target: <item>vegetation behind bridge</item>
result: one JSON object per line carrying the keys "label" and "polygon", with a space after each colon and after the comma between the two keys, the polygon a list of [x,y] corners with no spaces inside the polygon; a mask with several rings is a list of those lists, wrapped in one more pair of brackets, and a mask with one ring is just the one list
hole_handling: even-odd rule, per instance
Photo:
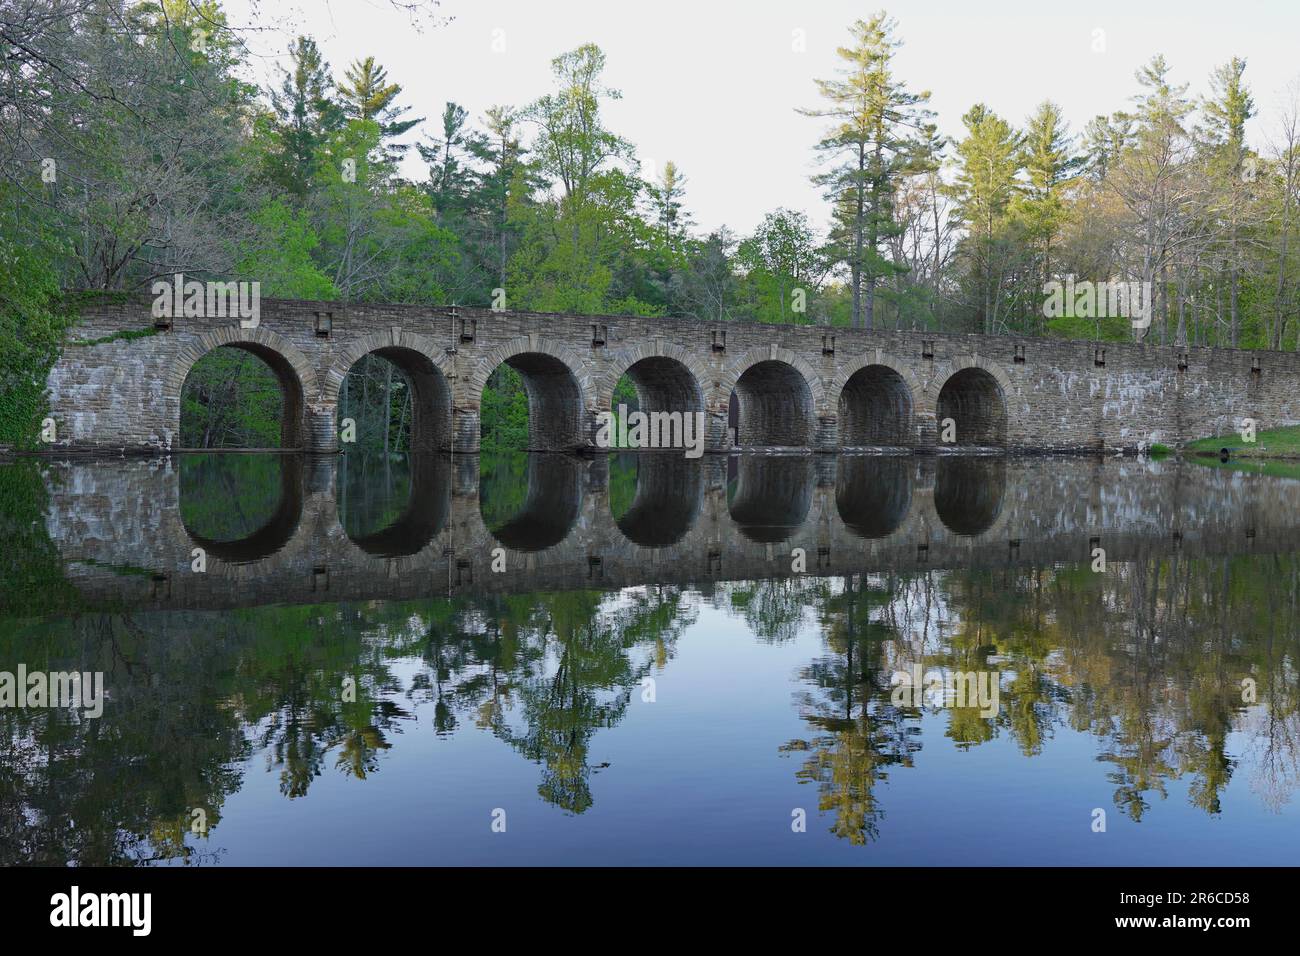
{"label": "vegetation behind bridge", "polygon": [[[926,94],[912,89],[895,71],[896,28],[884,13],[847,26],[839,74],[817,80],[822,99],[807,104],[809,140],[830,211],[830,228],[819,232],[804,210],[771,209],[751,234],[697,228],[691,216],[689,169],[643,169],[633,144],[607,124],[606,56],[590,43],[559,54],[530,102],[494,106],[476,118],[456,103],[415,103],[363,47],[348,65],[329,65],[310,36],[292,40],[286,70],[265,89],[250,82],[249,27],[232,26],[214,0],[122,3],[105,0],[0,0],[0,82],[6,104],[0,122],[0,444],[31,444],[40,420],[42,383],[66,324],[57,305],[59,289],[146,290],[153,279],[180,271],[193,278],[258,280],[265,296],[507,307],[571,313],[609,313],[1020,334],[1289,349],[1300,347],[1295,234],[1300,108],[1287,104],[1265,150],[1247,141],[1245,124],[1256,111],[1243,60],[1232,56],[1193,92],[1158,55],[1136,74],[1131,101],[1107,116],[1068,118],[1048,99],[1023,121],[972,102],[956,141],[940,134]],[[186,445],[275,444],[279,405],[258,362],[223,350],[195,367],[185,393]],[[362,443],[390,450],[404,448],[411,418],[409,383],[382,359],[359,362],[346,392]],[[1149,282],[1153,325],[1139,334],[1124,317],[1044,316],[1044,282],[1073,275],[1083,280]],[[486,445],[518,445],[527,411],[517,375],[496,374],[483,401]],[[413,152],[424,172],[408,179],[402,159]]]}

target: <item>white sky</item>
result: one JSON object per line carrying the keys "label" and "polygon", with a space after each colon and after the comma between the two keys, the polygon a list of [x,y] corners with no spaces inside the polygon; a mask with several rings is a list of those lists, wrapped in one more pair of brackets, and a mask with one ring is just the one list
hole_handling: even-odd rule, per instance
{"label": "white sky", "polygon": [[[444,101],[458,101],[475,121],[493,103],[521,106],[551,88],[550,59],[586,41],[596,42],[608,57],[607,82],[625,96],[607,109],[607,126],[634,143],[642,162],[674,160],[687,178],[686,206],[702,230],[726,224],[742,235],[778,206],[804,210],[819,226],[827,220],[827,206],[807,177],[816,170],[813,151],[824,121],[797,115],[795,108],[819,106],[813,79],[831,76],[850,22],[868,16],[877,4],[819,0],[667,0],[635,4],[610,0],[443,0],[439,12],[452,22],[418,31],[385,0],[224,0],[233,25],[248,24],[253,4],[274,28],[252,37],[261,78],[272,75],[290,37],[299,31],[315,37],[337,78],[351,60],[372,54],[405,89],[401,101],[428,120],[422,128],[435,135]],[[1067,6],[1052,0],[910,0],[887,5],[904,43],[896,59],[897,74],[914,90],[928,89],[941,131],[959,135],[961,115],[978,100],[1018,125],[1044,97],[1060,102],[1076,134],[1093,115],[1126,108],[1137,87],[1132,74],[1156,52],[1165,53],[1177,82],[1190,82],[1192,95],[1206,93],[1209,71],[1234,55],[1244,56],[1259,115],[1251,124],[1251,145],[1262,148],[1288,84],[1299,74],[1300,4],[1290,0],[1184,0],[1173,2],[1096,0]],[[806,52],[791,49],[795,30],[805,31]],[[1095,30],[1104,30],[1105,52],[1093,52]],[[504,39],[505,52],[492,52],[494,36]],[[420,175],[418,158],[405,174]]]}

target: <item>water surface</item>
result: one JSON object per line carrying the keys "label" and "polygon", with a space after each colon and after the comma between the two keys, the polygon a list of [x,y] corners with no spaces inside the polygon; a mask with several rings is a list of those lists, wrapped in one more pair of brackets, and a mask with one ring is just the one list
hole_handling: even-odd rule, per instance
{"label": "water surface", "polygon": [[[103,671],[109,697],[98,720],[67,710],[0,709],[0,862],[58,864],[545,864],[1286,864],[1300,852],[1300,684],[1295,603],[1300,579],[1300,480],[1138,460],[864,457],[705,458],[640,454],[590,460],[554,456],[308,459],[244,455],[184,456],[170,461],[0,465],[8,548],[0,567],[0,669]],[[993,712],[936,694],[899,700],[897,673],[989,675],[999,691]]]}

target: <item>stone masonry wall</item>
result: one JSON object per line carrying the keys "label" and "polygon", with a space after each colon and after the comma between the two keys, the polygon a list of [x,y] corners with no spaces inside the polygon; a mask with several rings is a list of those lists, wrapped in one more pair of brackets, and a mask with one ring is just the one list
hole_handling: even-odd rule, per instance
{"label": "stone masonry wall", "polygon": [[[263,300],[258,328],[240,329],[237,319],[177,318],[167,332],[93,345],[69,344],[48,378],[59,449],[94,452],[166,452],[179,448],[180,394],[187,372],[201,356],[221,345],[244,347],[270,359],[301,419],[285,430],[311,452],[336,451],[338,389],[354,361],[375,350],[413,370],[433,370],[447,386],[423,390],[443,406],[425,412],[443,419],[430,432],[459,453],[478,450],[481,391],[494,368],[508,360],[524,375],[533,403],[533,447],[550,450],[592,445],[597,413],[607,409],[619,376],[644,358],[658,358],[661,376],[671,364],[695,382],[709,426],[708,449],[723,450],[731,440],[726,428],[729,397],[748,370],[768,362],[740,385],[741,394],[781,380],[783,399],[742,403],[741,440],[751,446],[798,444],[827,452],[850,445],[840,438],[841,398],[853,373],[871,365],[886,366],[903,379],[911,400],[901,446],[934,447],[940,439],[939,397],[945,383],[962,369],[976,369],[962,379],[998,397],[1005,413],[1004,445],[1010,449],[1075,451],[1134,448],[1157,441],[1167,444],[1236,430],[1242,418],[1253,418],[1261,428],[1300,423],[1300,356],[1288,353],[908,332],[873,331],[616,316],[581,317],[434,307]],[[148,296],[91,307],[70,336],[86,342],[153,326]],[[977,422],[956,420],[956,444],[988,444],[991,430]],[[883,390],[849,388],[846,402],[900,401]],[[973,391],[943,404],[946,409],[987,409]],[[808,387],[789,390],[790,376],[772,376],[773,362],[784,365]],[[854,408],[859,421],[890,414],[886,409]],[[317,334],[318,315],[329,316],[329,334]]]}

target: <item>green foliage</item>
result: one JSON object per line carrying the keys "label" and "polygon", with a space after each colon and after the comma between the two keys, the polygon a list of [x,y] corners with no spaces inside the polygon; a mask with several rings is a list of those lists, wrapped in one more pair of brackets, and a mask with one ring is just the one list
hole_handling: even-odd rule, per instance
{"label": "green foliage", "polygon": [[91,340],[70,339],[65,343],[69,346],[89,347],[119,341],[130,341],[148,337],[156,334],[160,331],[155,325],[142,328],[122,330]]}
{"label": "green foliage", "polygon": [[254,235],[245,246],[237,268],[240,273],[260,282],[262,295],[270,297],[322,300],[338,299],[338,290],[311,258],[320,243],[305,211],[295,211],[280,200],[271,200],[253,215]]}
{"label": "green foliage", "polygon": [[508,365],[502,365],[492,373],[483,391],[480,409],[481,447],[483,452],[493,453],[511,449],[522,449],[528,446],[528,402],[521,375]]}
{"label": "green foliage", "polygon": [[23,214],[9,191],[0,183],[0,445],[32,449],[37,443],[42,421],[48,410],[46,387],[49,370],[56,361],[68,322],[53,261],[58,250],[48,233],[38,232],[25,238],[16,221]]}
{"label": "green foliage", "polygon": [[224,448],[280,448],[284,401],[283,391],[278,377],[264,361],[244,349],[225,346],[213,350],[198,360],[191,369],[182,391],[181,430],[181,447],[193,449]]}
{"label": "green foliage", "polygon": [[338,420],[351,419],[356,425],[356,440],[348,449],[365,453],[376,452],[384,455],[409,451],[415,412],[414,397],[409,379],[396,365],[381,356],[372,354],[362,357],[349,371],[341,390]]}

